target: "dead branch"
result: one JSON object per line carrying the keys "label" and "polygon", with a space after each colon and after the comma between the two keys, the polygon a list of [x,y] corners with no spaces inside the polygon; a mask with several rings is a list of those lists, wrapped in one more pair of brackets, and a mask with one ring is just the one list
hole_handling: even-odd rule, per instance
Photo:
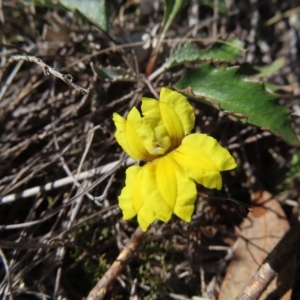
{"label": "dead branch", "polygon": [[8,63],[8,65],[16,61],[23,61],[32,62],[37,64],[42,67],[43,70],[45,75],[49,75],[51,74],[65,82],[66,84],[75,89],[80,93],[83,94],[87,95],[91,95],[92,91],[89,87],[86,89],[77,84],[73,82],[73,77],[69,74],[63,74],[51,67],[45,63],[39,58],[34,56],[18,55],[14,55],[9,58],[7,65]]}

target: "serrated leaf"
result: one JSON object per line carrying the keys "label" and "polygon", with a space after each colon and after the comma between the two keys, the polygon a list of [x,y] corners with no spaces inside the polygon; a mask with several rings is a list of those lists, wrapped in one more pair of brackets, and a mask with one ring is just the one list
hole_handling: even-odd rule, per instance
{"label": "serrated leaf", "polygon": [[175,17],[181,5],[183,0],[165,0],[165,12],[163,24],[163,31],[165,32],[168,28]]}
{"label": "serrated leaf", "polygon": [[105,1],[103,0],[90,0],[86,1],[80,0],[60,0],[61,4],[62,4],[67,8],[71,10],[77,10],[86,18],[101,29],[106,32],[108,28]]}
{"label": "serrated leaf", "polygon": [[243,44],[239,39],[233,38],[235,39],[230,39],[226,41],[222,41],[214,43],[213,45],[206,49],[202,50],[198,50],[190,43],[184,45],[179,48],[173,53],[170,56],[167,60],[164,65],[166,69],[182,64],[186,63],[197,62],[206,60],[221,61],[228,61],[233,60],[239,57],[243,50]]}
{"label": "serrated leaf", "polygon": [[252,82],[244,78],[239,72],[239,68],[235,67],[220,69],[215,69],[211,62],[196,69],[187,69],[178,82],[174,86],[175,89],[197,100],[210,104],[210,105],[229,112],[240,118],[244,118],[249,123],[269,130],[276,135],[281,137],[289,143],[293,145],[298,145],[299,141],[289,121],[289,110],[277,104],[279,99],[278,95],[269,93],[266,91],[263,83]]}
{"label": "serrated leaf", "polygon": [[98,76],[98,77],[107,81],[111,81],[113,82],[117,81],[134,82],[137,80],[134,74],[128,70],[118,67],[98,67],[93,65],[92,67],[95,72]]}

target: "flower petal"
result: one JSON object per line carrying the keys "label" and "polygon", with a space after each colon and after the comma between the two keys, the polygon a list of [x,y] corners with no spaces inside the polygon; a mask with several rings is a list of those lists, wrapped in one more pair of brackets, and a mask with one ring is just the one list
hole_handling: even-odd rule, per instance
{"label": "flower petal", "polygon": [[208,188],[212,188],[221,189],[222,185],[222,179],[219,171],[229,170],[237,167],[234,158],[230,154],[227,149],[223,148],[215,139],[204,134],[190,134],[184,138],[180,146],[168,155],[177,163],[179,168],[183,174]]}
{"label": "flower petal", "polygon": [[[160,110],[160,105],[158,100],[147,98],[142,98],[142,107],[141,105],[142,112],[144,116],[145,121],[153,128],[157,142],[164,150],[165,153],[170,147],[171,145],[171,139],[169,134],[165,126],[164,122],[162,118],[162,114]],[[176,122],[177,118],[176,120],[175,118],[175,124]]]}
{"label": "flower petal", "polygon": [[143,185],[142,187],[144,175],[145,168],[144,170],[143,167],[135,166],[130,166],[126,171],[126,184],[121,193],[119,197],[119,206],[122,211],[124,220],[128,220],[134,217],[138,214],[138,222],[143,231],[146,231],[149,225],[155,221],[156,217],[154,211],[149,204],[145,203],[146,198],[142,195]]}
{"label": "flower petal", "polygon": [[[137,166],[132,166],[126,169],[126,179],[125,186],[122,190],[121,194],[118,198],[119,202],[119,206],[122,211],[124,220],[128,220],[131,219],[137,215],[137,212],[133,202],[134,184],[132,183],[135,183],[141,169],[141,167]],[[143,202],[141,202],[142,206]]]}
{"label": "flower petal", "polygon": [[162,87],[160,97],[160,101],[148,98],[142,98],[142,110],[145,120],[154,130],[156,139],[165,150],[174,149],[180,145],[181,141],[186,134],[190,132],[194,125],[195,117],[192,107],[184,96],[178,93]]}
{"label": "flower petal", "polygon": [[172,215],[172,208],[167,204],[165,200],[162,196],[158,187],[157,176],[157,163],[160,159],[154,161],[143,166],[143,172],[141,182],[141,194],[147,206],[151,208],[155,213],[156,218],[162,220],[160,221],[168,222]]}
{"label": "flower petal", "polygon": [[115,137],[117,141],[126,153],[131,157],[136,160],[151,160],[155,158],[149,153],[144,145],[145,141],[138,135],[137,128],[143,129],[146,131],[148,130],[143,125],[143,121],[137,109],[134,106],[128,114],[127,120],[122,117],[116,113],[113,114],[113,120],[117,129],[116,134],[115,132]]}
{"label": "flower petal", "polygon": [[[158,189],[163,199],[170,209],[173,212],[179,217],[185,221],[190,222],[192,214],[194,210],[194,203],[196,198],[197,192],[196,187],[194,181],[184,176],[176,169],[177,165],[175,164],[173,160],[167,156],[160,158],[155,161],[157,165],[156,170],[156,177]],[[158,208],[154,208],[156,212],[158,218],[162,220],[160,213],[162,211]]]}
{"label": "flower petal", "polygon": [[184,131],[184,135],[186,135],[190,133],[194,126],[195,121],[195,117],[194,110],[190,103],[189,102],[186,97],[179,93],[171,90],[167,88],[162,88],[160,94],[160,102],[162,102],[166,104],[174,110],[177,115],[180,119],[183,126]]}

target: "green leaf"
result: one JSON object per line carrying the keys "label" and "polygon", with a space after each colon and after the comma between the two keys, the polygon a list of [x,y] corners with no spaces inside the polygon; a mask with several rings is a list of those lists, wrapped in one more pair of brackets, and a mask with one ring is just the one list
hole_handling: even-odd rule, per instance
{"label": "green leaf", "polygon": [[184,0],[165,0],[165,12],[163,24],[163,32],[167,32],[166,31],[169,27],[171,23],[175,17],[183,1]]}
{"label": "green leaf", "polygon": [[81,0],[22,0],[26,3],[30,2],[37,6],[47,7],[50,8],[63,9],[76,10],[80,13],[87,19],[101,29],[106,32],[108,31],[108,26],[106,13],[105,0],[89,0],[85,1]]}
{"label": "green leaf", "polygon": [[259,72],[258,76],[263,77],[269,76],[275,73],[283,67],[286,63],[285,59],[283,58],[278,58],[271,64],[267,66],[261,67],[255,67],[255,69],[259,71]]}
{"label": "green leaf", "polygon": [[[228,8],[225,2],[225,0],[218,0],[218,9],[219,13],[224,14],[228,12]],[[213,10],[214,6],[214,0],[203,0],[200,2],[204,5],[211,7]]]}
{"label": "green leaf", "polygon": [[23,0],[24,3],[32,3],[36,6],[41,7],[45,7],[53,9],[59,9],[57,10],[64,9],[64,8],[58,1],[48,0]]}
{"label": "green leaf", "polygon": [[264,82],[265,88],[270,91],[274,93],[279,92],[280,90],[280,86],[274,84],[269,82]]}
{"label": "green leaf", "polygon": [[87,19],[101,29],[106,32],[108,29],[107,19],[106,12],[105,0],[86,0],[88,1],[80,0],[22,0],[26,3],[31,2],[35,4],[33,5],[39,6],[57,9],[63,9],[76,10],[80,13]]}
{"label": "green leaf", "polygon": [[299,141],[289,121],[289,110],[277,104],[279,99],[278,95],[269,93],[266,91],[263,83],[252,82],[247,79],[243,78],[239,72],[239,68],[235,67],[219,69],[215,69],[211,62],[196,69],[187,69],[180,79],[173,87],[180,92],[199,101],[204,102],[219,109],[227,111],[242,120],[243,119],[251,124],[261,127],[263,129],[269,130],[276,135],[281,137],[289,143],[293,145],[298,145]]}
{"label": "green leaf", "polygon": [[84,17],[104,31],[106,32],[108,29],[106,11],[105,0],[90,0],[86,1],[80,0],[60,0],[61,4],[62,4],[67,8],[71,10],[76,10],[80,12]]}
{"label": "green leaf", "polygon": [[167,60],[164,65],[166,69],[182,64],[186,63],[197,62],[205,60],[224,61],[228,61],[233,60],[239,57],[243,50],[243,44],[239,39],[234,38],[226,41],[222,41],[214,43],[213,45],[206,49],[202,50],[197,49],[190,43],[182,46],[173,53],[170,56]]}
{"label": "green leaf", "polygon": [[128,70],[118,67],[98,67],[93,65],[92,67],[95,72],[99,78],[109,81],[116,82],[114,81],[136,82],[136,78],[134,74]]}

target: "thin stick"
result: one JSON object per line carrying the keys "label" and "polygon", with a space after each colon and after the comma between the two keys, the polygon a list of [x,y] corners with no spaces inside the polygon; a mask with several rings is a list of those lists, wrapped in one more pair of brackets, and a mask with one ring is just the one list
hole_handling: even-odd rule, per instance
{"label": "thin stick", "polygon": [[[82,180],[90,178],[96,175],[103,174],[107,173],[118,165],[121,161],[116,161],[111,163],[110,163],[103,166],[86,171],[74,176],[75,177],[71,176],[60,179],[53,182],[48,183],[42,186],[37,186],[23,191],[23,192],[16,194],[11,194],[0,198],[0,204],[12,202],[18,199],[31,197],[37,194],[42,191],[50,191],[57,188]],[[136,162],[129,157],[125,163],[126,166],[131,165]]]}
{"label": "thin stick", "polygon": [[11,275],[9,265],[4,253],[0,247],[0,254],[3,264],[4,268],[6,272],[7,285],[6,289],[8,290],[8,293],[5,293],[6,295],[9,294],[9,299],[13,300],[13,294],[12,290]]}
{"label": "thin stick", "polygon": [[97,284],[88,295],[87,300],[102,300],[111,286],[114,281],[120,274],[126,266],[141,242],[141,240],[145,233],[144,233],[139,226],[134,233],[131,239],[127,245],[122,251],[114,262],[104,275]]}
{"label": "thin stick", "polygon": [[53,68],[46,64],[39,58],[33,56],[19,55],[14,55],[9,58],[8,63],[9,64],[16,61],[23,61],[32,62],[37,64],[42,67],[43,70],[45,75],[49,75],[51,74],[65,82],[68,85],[77,90],[80,94],[90,95],[92,91],[88,88],[89,89],[86,89],[77,84],[73,82],[73,77],[69,74],[63,74],[57,71]]}
{"label": "thin stick", "polygon": [[[17,73],[21,67],[23,63],[22,61],[19,61],[15,66],[14,68],[8,77],[6,81],[2,87],[0,91],[0,101],[1,101],[9,85],[10,85],[14,78]],[[1,79],[1,73],[0,75],[0,81]]]}
{"label": "thin stick", "polygon": [[0,22],[4,25],[5,24],[5,20],[3,11],[3,7],[2,0],[0,0]]}
{"label": "thin stick", "polygon": [[212,24],[212,34],[213,38],[217,38],[218,26],[217,28],[218,23],[218,19],[219,9],[219,2],[218,0],[214,0],[214,9],[213,16],[215,19],[215,20]]}
{"label": "thin stick", "polygon": [[248,38],[249,43],[247,57],[246,56],[246,61],[251,64],[252,63],[253,63],[255,57],[254,54],[256,47],[256,42],[257,30],[259,18],[259,13],[257,5],[257,0],[251,0],[252,11],[251,22],[251,29],[249,33]]}

